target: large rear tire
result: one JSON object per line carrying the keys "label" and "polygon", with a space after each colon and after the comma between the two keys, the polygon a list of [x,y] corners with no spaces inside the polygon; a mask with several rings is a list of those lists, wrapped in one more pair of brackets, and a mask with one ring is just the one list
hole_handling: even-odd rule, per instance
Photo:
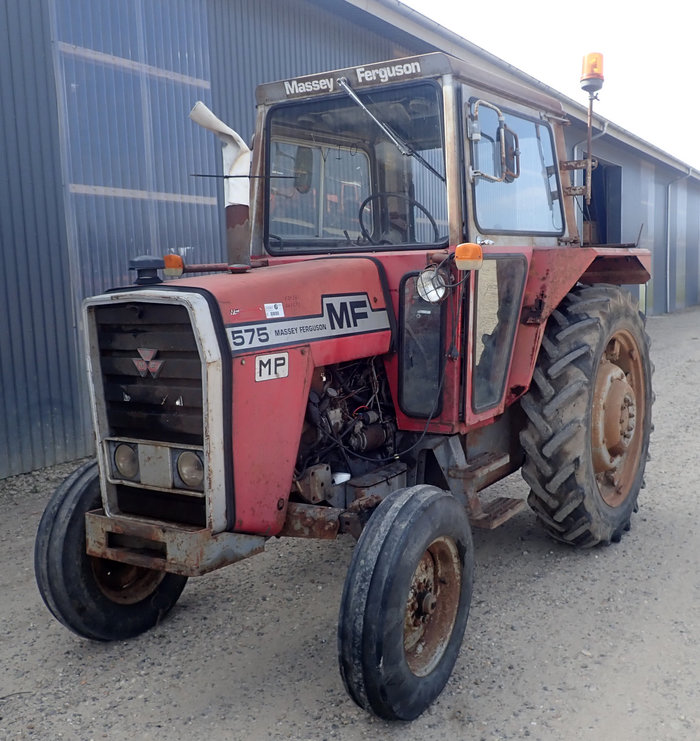
{"label": "large rear tire", "polygon": [[629,530],[631,514],[636,510],[648,454],[653,396],[651,381],[653,368],[649,355],[650,341],[645,332],[645,319],[628,295],[615,286],[598,285],[590,287],[577,286],[553,313],[547,325],[531,388],[521,402],[529,421],[519,436],[527,457],[521,473],[532,489],[528,501],[546,529],[558,540],[585,547],[619,541],[624,531]]}
{"label": "large rear tire", "polygon": [[85,513],[101,506],[99,480],[96,462],[91,462],[84,465],[67,478],[54,493],[48,503],[39,524],[35,544],[34,560],[36,581],[42,598],[53,615],[65,626],[82,637],[104,641],[118,640],[133,637],[153,627],[175,604],[186,584],[187,577],[89,556],[86,552]]}
{"label": "large rear tire", "polygon": [[453,496],[432,486],[421,485],[395,492],[383,501],[372,516],[358,541],[348,572],[341,602],[338,635],[340,671],[348,693],[359,706],[385,720],[412,720],[421,714],[441,692],[450,676],[462,642],[470,606],[473,576],[473,550],[470,526],[465,511]]}

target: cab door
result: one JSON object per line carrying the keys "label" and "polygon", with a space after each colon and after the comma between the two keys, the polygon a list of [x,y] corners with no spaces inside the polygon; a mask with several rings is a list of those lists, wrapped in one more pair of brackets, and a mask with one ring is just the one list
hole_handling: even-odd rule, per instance
{"label": "cab door", "polygon": [[523,105],[464,85],[462,92],[466,163],[466,188],[467,240],[483,245],[484,261],[480,270],[472,272],[464,340],[464,419],[468,427],[502,413],[508,394],[508,379],[513,360],[513,350],[520,321],[524,289],[533,250],[538,247],[557,246],[564,233],[564,219],[553,131],[545,116]]}
{"label": "cab door", "polygon": [[464,360],[465,405],[464,417],[468,426],[499,414],[504,410],[508,376],[512,363],[513,347],[521,313],[524,290],[531,254],[531,248],[499,248],[484,244],[484,260],[480,270],[471,273],[470,309],[468,319],[465,323]]}

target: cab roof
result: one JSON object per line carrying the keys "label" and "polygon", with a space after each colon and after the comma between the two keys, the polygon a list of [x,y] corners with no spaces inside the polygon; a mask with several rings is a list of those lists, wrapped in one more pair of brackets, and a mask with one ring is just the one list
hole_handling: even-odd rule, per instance
{"label": "cab roof", "polygon": [[345,77],[352,88],[360,90],[408,80],[429,79],[451,74],[461,81],[474,84],[479,87],[556,115],[563,115],[563,108],[558,100],[539,91],[487,71],[472,63],[461,60],[441,52],[426,54],[356,66],[283,80],[259,85],[256,90],[256,101],[258,105],[268,105],[280,102],[325,96],[339,91],[338,78]]}

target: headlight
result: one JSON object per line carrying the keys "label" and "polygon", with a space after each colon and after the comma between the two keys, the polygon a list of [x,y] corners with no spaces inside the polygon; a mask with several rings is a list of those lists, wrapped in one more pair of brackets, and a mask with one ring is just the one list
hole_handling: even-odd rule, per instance
{"label": "headlight", "polygon": [[417,277],[416,286],[417,291],[420,298],[428,303],[434,304],[439,303],[445,298],[447,294],[448,278],[447,273],[436,266],[430,266],[422,271]]}
{"label": "headlight", "polygon": [[177,471],[183,483],[188,487],[194,489],[202,489],[204,477],[204,467],[201,459],[194,451],[184,451],[177,457]]}
{"label": "headlight", "polygon": [[135,449],[129,445],[122,443],[117,445],[114,451],[114,464],[119,474],[126,479],[135,479],[139,472],[139,462],[138,455]]}

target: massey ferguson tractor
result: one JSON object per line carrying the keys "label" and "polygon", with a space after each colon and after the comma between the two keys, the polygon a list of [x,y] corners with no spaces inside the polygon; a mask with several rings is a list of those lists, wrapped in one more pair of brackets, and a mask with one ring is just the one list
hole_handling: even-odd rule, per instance
{"label": "massey ferguson tractor", "polygon": [[[354,702],[383,719],[416,719],[441,692],[455,664],[467,622],[473,579],[472,528],[495,528],[529,504],[544,528],[557,540],[582,548],[619,541],[637,508],[651,432],[651,366],[643,316],[621,285],[648,281],[651,254],[630,244],[583,244],[576,225],[576,202],[590,185],[591,160],[565,160],[563,111],[559,101],[438,52],[261,85],[257,90],[257,126],[252,150],[201,106],[194,117],[222,135],[229,164],[226,187],[243,194],[231,209],[228,263],[191,266],[175,255],[134,260],[135,284],[86,300],[83,316],[97,457],[70,476],[51,497],[39,526],[35,549],[35,575],[44,601],[57,620],[82,637],[106,642],[135,636],[155,625],[174,606],[188,579],[260,553],[274,536],[333,539],[346,532],[357,539],[341,599],[337,640],[341,677]],[[530,491],[527,500],[489,495],[487,486],[520,469]],[[592,99],[603,78],[594,61],[583,81]],[[570,172],[586,168],[584,185],[571,185]]]}

